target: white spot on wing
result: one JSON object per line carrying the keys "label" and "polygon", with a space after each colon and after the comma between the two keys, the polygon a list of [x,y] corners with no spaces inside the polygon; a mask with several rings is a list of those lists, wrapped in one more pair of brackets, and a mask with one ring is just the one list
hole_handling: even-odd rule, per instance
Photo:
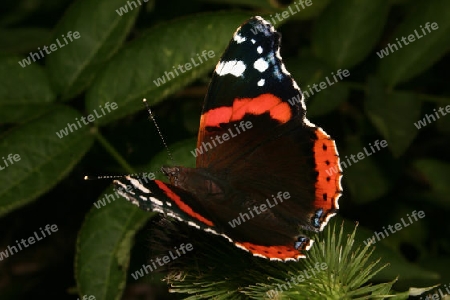
{"label": "white spot on wing", "polygon": [[180,216],[170,212],[168,212],[167,215],[176,219],[180,221],[184,221]]}
{"label": "white spot on wing", "polygon": [[235,246],[239,248],[248,252],[250,252],[249,249],[248,249],[242,245],[238,243],[234,243]]}
{"label": "white spot on wing", "polygon": [[167,214],[166,215],[180,220],[182,219],[176,214],[169,211],[165,213]]}
{"label": "white spot on wing", "polygon": [[257,83],[258,86],[263,86],[265,83],[265,79],[260,79]]}
{"label": "white spot on wing", "polygon": [[223,234],[221,234],[219,235],[227,239],[228,241],[233,243],[232,239],[231,239],[227,236]]}
{"label": "white spot on wing", "polygon": [[239,33],[236,33],[233,37],[234,41],[235,41],[239,44],[247,40],[246,39],[246,38],[241,36]]}
{"label": "white spot on wing", "polygon": [[260,55],[263,51],[263,50],[261,46],[259,46],[257,47],[257,51]]}
{"label": "white spot on wing", "polygon": [[134,187],[145,193],[151,193],[151,191],[143,186],[139,181],[135,179],[128,176],[126,178],[132,183]]}
{"label": "white spot on wing", "polygon": [[157,207],[156,207],[152,208],[152,210],[153,212],[164,213],[164,212],[161,208]]}
{"label": "white spot on wing", "polygon": [[311,122],[305,117],[303,120],[303,123],[309,127],[314,128],[318,127],[313,123]]}
{"label": "white spot on wing", "polygon": [[150,199],[149,197],[150,201],[156,205],[161,206],[163,206],[163,202],[159,200],[154,197],[150,197]]}
{"label": "white spot on wing", "polygon": [[[126,189],[126,185],[121,182],[117,180],[114,180],[113,182],[118,185],[124,189]],[[119,189],[116,191],[120,194],[121,189]]]}
{"label": "white spot on wing", "polygon": [[284,74],[290,76],[291,75],[287,70],[284,64],[285,63],[281,63],[281,69]]}
{"label": "white spot on wing", "polygon": [[275,53],[275,55],[281,62],[282,60],[282,58],[280,52],[280,47],[278,47]]}
{"label": "white spot on wing", "polygon": [[204,231],[207,232],[217,235],[222,235],[220,234],[216,231],[213,229],[209,228],[205,228]]}
{"label": "white spot on wing", "polygon": [[199,226],[193,222],[191,221],[189,221],[187,222],[189,226],[196,227],[194,228],[200,229],[200,226]]}
{"label": "white spot on wing", "polygon": [[269,25],[269,28],[270,32],[275,32],[275,30],[271,23],[270,23],[261,17],[259,16],[255,16],[255,18],[259,20],[261,22],[266,25]]}
{"label": "white spot on wing", "polygon": [[[293,262],[298,261],[296,259],[292,258],[287,258],[283,260],[286,261],[295,261]],[[299,256],[300,258],[304,258],[304,256]]]}
{"label": "white spot on wing", "polygon": [[311,248],[314,243],[314,240],[310,240],[310,241],[309,245],[305,248],[307,251]]}
{"label": "white spot on wing", "polygon": [[140,207],[140,205],[139,201],[138,201],[134,198],[128,198],[127,196],[127,200],[128,200],[133,204],[139,207]]}
{"label": "white spot on wing", "polygon": [[251,39],[251,42],[254,44],[257,42],[253,39]]}
{"label": "white spot on wing", "polygon": [[320,231],[322,231],[326,226],[331,218],[337,214],[335,213],[331,213],[327,215],[325,221],[323,222],[322,223],[320,227]]}
{"label": "white spot on wing", "polygon": [[255,69],[256,69],[262,73],[263,72],[269,67],[269,64],[263,58],[259,58],[259,59],[255,61],[254,65],[253,65]]}
{"label": "white spot on wing", "polygon": [[233,75],[237,77],[242,76],[246,68],[245,64],[241,61],[233,60],[231,61],[225,61],[227,62],[220,61],[217,65],[215,71],[219,76],[223,76],[229,74]]}

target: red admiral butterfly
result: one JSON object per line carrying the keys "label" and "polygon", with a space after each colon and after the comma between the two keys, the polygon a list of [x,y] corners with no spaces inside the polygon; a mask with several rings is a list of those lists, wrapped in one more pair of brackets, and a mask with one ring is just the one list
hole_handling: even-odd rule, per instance
{"label": "red admiral butterfly", "polygon": [[[163,167],[162,172],[170,179],[170,184],[155,180],[142,184],[137,178],[130,176],[114,181],[115,186],[125,198],[142,209],[159,212],[186,222],[192,226],[224,237],[238,247],[260,257],[283,261],[300,259],[314,242],[307,237],[299,234],[300,230],[321,231],[338,209],[338,200],[342,192],[340,181],[342,176],[337,149],[334,142],[321,128],[314,125],[305,117],[306,109],[303,96],[298,86],[284,66],[279,50],[281,37],[269,23],[260,17],[253,17],[238,28],[214,71],[201,116],[197,147],[206,150],[196,158],[196,168],[174,167]],[[326,170],[336,167],[340,170],[337,174],[327,175]],[[291,105],[289,99],[298,100]],[[134,187],[127,190],[126,185]]]}

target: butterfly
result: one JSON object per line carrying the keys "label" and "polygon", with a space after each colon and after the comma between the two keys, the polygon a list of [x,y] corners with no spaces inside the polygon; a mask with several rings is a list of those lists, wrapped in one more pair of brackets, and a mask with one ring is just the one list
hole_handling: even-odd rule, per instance
{"label": "butterfly", "polygon": [[[180,166],[161,167],[169,182],[154,180],[143,183],[136,177],[128,176],[115,180],[114,184],[120,195],[144,210],[158,212],[182,221],[201,230],[224,237],[236,246],[258,257],[281,261],[297,260],[305,256],[305,251],[311,247],[313,240],[299,232],[306,231],[318,232],[322,230],[339,209],[338,200],[342,193],[341,180],[342,175],[336,144],[324,130],[310,122],[306,117],[306,108],[302,92],[284,65],[280,53],[281,36],[270,23],[258,16],[248,20],[237,29],[223,55],[214,70],[204,103],[198,135],[197,147],[193,153],[196,157],[196,168],[188,168]],[[340,171],[330,174],[325,171],[333,168]]]}

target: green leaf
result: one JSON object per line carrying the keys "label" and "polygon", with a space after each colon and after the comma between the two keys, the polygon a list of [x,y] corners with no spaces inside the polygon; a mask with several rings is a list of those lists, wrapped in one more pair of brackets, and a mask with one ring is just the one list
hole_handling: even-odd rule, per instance
{"label": "green leaf", "polygon": [[448,174],[450,174],[450,164],[442,161],[431,159],[422,159],[414,162],[414,167],[423,175],[425,180],[431,188],[431,192],[427,193],[429,195],[428,199],[440,205],[450,208],[450,203],[448,199],[448,196],[450,192],[450,186],[448,183]]}
{"label": "green leaf", "polygon": [[46,73],[39,64],[33,63],[23,68],[18,64],[23,58],[16,56],[0,57],[0,123],[12,123],[16,122],[21,123],[37,115],[41,114],[49,109],[49,104],[55,100],[55,96],[51,89]]}
{"label": "green leaf", "polygon": [[[422,267],[434,270],[440,274],[439,280],[435,280],[431,281],[424,282],[428,285],[437,284],[445,282],[447,283],[450,282],[450,274],[448,271],[448,267],[450,264],[450,258],[442,255],[437,255],[433,256],[423,256],[421,260],[417,263]],[[446,239],[444,236],[441,238]]]}
{"label": "green leaf", "polygon": [[121,299],[126,280],[126,276],[129,264],[129,253],[133,243],[135,233],[140,229],[153,214],[147,213],[132,205],[119,196],[115,195],[112,188],[108,188],[101,196],[100,199],[104,198],[107,194],[110,199],[118,200],[98,209],[94,206],[87,215],[85,220],[80,230],[77,242],[77,250],[75,264],[75,275],[77,282],[79,295],[95,295],[97,300]]}
{"label": "green leaf", "polygon": [[[297,13],[292,15],[292,20],[311,20],[315,18],[323,12],[323,11],[328,5],[331,1],[329,0],[311,0],[312,4],[311,6],[306,6],[305,4],[305,8],[301,8],[301,7],[298,3],[299,1],[296,2],[299,7],[301,10]],[[290,6],[291,6],[293,11],[295,11],[296,7],[293,2]],[[306,3],[306,1],[303,2]]]}
{"label": "green leaf", "polygon": [[51,36],[51,30],[44,28],[10,28],[6,29],[0,29],[0,39],[2,42],[0,45],[0,53],[27,53],[31,51],[36,52],[38,48],[49,41]]}
{"label": "green leaf", "polygon": [[[286,5],[280,1],[266,0],[263,1],[259,0],[247,0],[243,1],[239,0],[208,0],[207,2],[223,3],[233,5],[246,6],[251,7],[256,10],[255,15],[259,15],[263,17],[274,26],[277,27],[281,24],[291,20],[309,20],[319,15],[331,0],[309,0],[300,2],[296,2]],[[283,16],[284,11],[288,12]]]}
{"label": "green leaf", "polygon": [[159,169],[163,165],[181,165],[190,168],[194,168],[196,163],[196,159],[190,151],[192,151],[196,148],[196,144],[197,140],[196,138],[192,139],[189,139],[181,141],[169,146],[169,148],[174,158],[175,162],[170,159],[166,150],[164,150],[157,154],[152,161],[151,167]]}
{"label": "green leaf", "polygon": [[[442,117],[442,114],[441,117],[436,121],[438,130],[444,133],[450,133],[450,116]],[[446,105],[446,106],[443,105],[439,107],[436,107],[436,110],[439,110],[441,107],[446,115],[450,113],[450,105]],[[428,114],[431,114],[431,112],[428,112]]]}
{"label": "green leaf", "polygon": [[[62,94],[62,99],[69,99],[78,94],[91,84],[97,73],[117,50],[125,39],[137,16],[139,9],[134,9],[121,16],[115,11],[127,3],[122,0],[101,0],[95,1],[81,0],[76,2],[68,9],[55,30],[55,35],[51,45],[56,45],[57,50],[46,55],[51,80],[59,94]],[[73,41],[69,39],[68,32],[72,32],[74,36]],[[75,32],[79,32],[79,37],[75,38]],[[63,45],[62,50],[58,43]]]}
{"label": "green leaf", "polygon": [[[375,200],[385,194],[389,189],[392,183],[388,180],[374,157],[380,153],[371,151],[370,145],[364,145],[359,139],[353,138],[349,138],[347,144],[347,148],[340,156],[341,162],[343,162],[347,165],[342,165],[344,174],[343,179],[354,199],[355,203],[367,203]],[[350,155],[356,155],[357,163],[352,162]],[[363,153],[364,159],[357,159],[359,153]],[[351,165],[348,164],[347,160],[351,161]],[[383,151],[383,147],[380,147],[381,151]],[[360,175],[364,173],[364,177]]]}
{"label": "green leaf", "polygon": [[382,280],[388,278],[399,277],[399,280],[405,281],[416,280],[435,280],[439,278],[439,274],[426,268],[417,265],[408,261],[400,254],[395,252],[390,248],[381,244],[376,244],[375,249],[374,256],[382,258],[382,262],[389,262],[389,268],[384,269],[376,276],[375,276],[374,280]]}
{"label": "green leaf", "polygon": [[[389,42],[399,49],[381,60],[379,72],[384,81],[391,87],[408,80],[419,74],[433,65],[433,64],[447,53],[450,46],[450,20],[448,17],[448,11],[450,11],[450,2],[446,0],[432,0],[428,1],[423,1],[411,2],[414,6],[401,24],[393,34]],[[430,32],[424,35],[420,26],[424,27],[427,22],[433,23],[437,23],[438,29],[434,30],[430,28]],[[408,45],[402,44],[402,48],[398,47],[396,39],[400,40],[404,37]],[[407,39],[412,35],[416,37],[412,43]],[[415,34],[415,29],[421,38],[418,38]],[[391,48],[395,50],[394,46]]]}
{"label": "green leaf", "polygon": [[331,74],[332,71],[329,66],[316,58],[308,54],[303,56],[285,59],[285,64],[287,69],[291,74],[298,84],[302,91],[308,88],[308,85],[316,84],[326,76]]}
{"label": "green leaf", "polygon": [[203,0],[203,2],[210,3],[218,3],[232,5],[242,5],[251,7],[255,9],[267,10],[271,10],[275,9],[278,5],[279,4],[275,2],[277,1],[266,0],[260,1],[262,0],[241,0],[243,1],[237,0]]}
{"label": "green leaf", "polygon": [[379,37],[386,22],[389,8],[387,1],[383,0],[378,1],[366,0],[343,0],[332,2],[319,17],[315,26],[312,41],[313,50],[317,57],[325,61],[334,68],[350,68],[363,60],[371,52]]}
{"label": "green leaf", "polygon": [[[79,295],[95,295],[96,300],[120,299],[125,286],[130,257],[130,250],[133,246],[135,234],[154,214],[141,210],[113,192],[112,188],[108,188],[100,197],[96,204],[100,208],[93,207],[88,214],[79,233],[77,244],[77,249],[75,261],[75,275],[77,282]],[[172,153],[178,164],[186,166],[195,166],[195,160],[189,151],[195,148],[195,140],[183,141],[172,146]],[[167,152],[164,150],[152,159],[148,169],[154,170],[161,166],[170,162]],[[103,207],[98,201],[105,201]],[[108,194],[108,198],[103,198]]]}
{"label": "green leaf", "polygon": [[421,103],[417,98],[415,94],[408,92],[397,92],[385,93],[384,88],[377,79],[371,78],[368,83],[367,96],[365,103],[365,110],[372,123],[383,137],[387,140],[389,147],[388,147],[395,157],[401,156],[411,144],[418,133],[418,131],[414,124],[419,119],[421,110]]}
{"label": "green leaf", "polygon": [[276,27],[288,21],[301,20],[311,20],[320,15],[330,2],[330,0],[308,0],[306,1],[301,1],[293,2],[289,5],[278,5],[274,12],[268,13],[264,13],[263,17],[273,25]]}
{"label": "green leaf", "polygon": [[[150,105],[154,105],[169,95],[187,85],[197,78],[208,73],[217,62],[237,27],[251,15],[245,13],[227,12],[220,13],[208,13],[191,16],[156,26],[147,33],[131,43],[110,61],[108,65],[88,92],[86,102],[87,110],[92,110],[109,101],[118,102],[119,109],[98,120],[101,125],[136,111],[142,109],[142,99],[146,97]],[[191,63],[192,70],[177,71],[180,76],[176,76],[173,66],[183,65]],[[156,84],[159,78],[165,76],[166,72],[172,72],[171,80]],[[201,57],[203,64],[196,55],[204,53],[207,59]],[[215,55],[213,57],[207,56],[208,52]],[[199,65],[194,67],[193,62]]]}
{"label": "green leaf", "polygon": [[[395,250],[399,253],[402,253],[401,250],[405,245],[409,245],[410,247],[414,247],[417,253],[426,254],[427,252],[427,241],[429,229],[425,220],[423,220],[417,215],[419,212],[427,217],[426,209],[422,211],[416,207],[403,205],[392,211],[392,214],[383,218],[383,222],[386,226],[384,227],[388,228],[388,224],[394,226],[397,224],[401,225],[401,230],[394,230],[394,233],[388,231],[389,235],[381,241],[382,243]],[[400,196],[400,195],[391,200],[403,203],[407,202],[410,198],[405,195]],[[379,232],[384,231],[380,227]]]}
{"label": "green leaf", "polygon": [[[393,236],[387,236],[383,239],[378,240],[374,232],[383,232],[383,227],[373,231],[359,225],[357,234],[355,238],[355,242],[360,245],[364,245],[369,244],[371,239],[375,238],[375,244],[372,244],[374,248],[373,256],[375,259],[382,258],[382,263],[389,263],[389,267],[383,269],[380,273],[375,276],[374,280],[381,281],[391,280],[394,278],[398,277],[400,282],[412,280],[427,280],[436,279],[440,276],[436,272],[430,271],[426,268],[410,262],[404,258],[401,254],[388,245],[389,244],[386,240],[390,239]],[[385,228],[389,225],[393,226],[402,220],[398,219],[389,224],[385,223]],[[404,226],[402,230],[406,230]]]}
{"label": "green leaf", "polygon": [[60,139],[55,133],[67,126],[67,122],[72,122],[81,115],[72,109],[63,106],[59,108],[30,122],[15,128],[2,137],[0,144],[1,157],[7,159],[9,154],[16,155],[21,159],[6,167],[2,158],[0,166],[5,167],[0,173],[0,216],[31,202],[52,188],[67,175],[70,171],[81,159],[93,142],[93,137],[89,134],[88,127],[83,127]]}
{"label": "green leaf", "polygon": [[[285,60],[286,67],[299,85],[305,96],[305,102],[308,110],[306,115],[309,117],[314,117],[326,114],[332,111],[348,98],[350,90],[347,86],[339,81],[337,83],[333,77],[334,72],[324,63],[311,56],[307,55],[301,57],[297,57]],[[327,87],[319,92],[314,91],[313,84],[320,85],[321,82],[325,82]],[[313,92],[311,94],[310,88]],[[336,76],[337,80],[340,79]]]}
{"label": "green leaf", "polygon": [[314,96],[308,109],[308,116],[313,117],[320,116],[331,112],[348,99],[350,93],[350,89],[345,84],[341,83],[337,83],[325,89],[318,93]]}

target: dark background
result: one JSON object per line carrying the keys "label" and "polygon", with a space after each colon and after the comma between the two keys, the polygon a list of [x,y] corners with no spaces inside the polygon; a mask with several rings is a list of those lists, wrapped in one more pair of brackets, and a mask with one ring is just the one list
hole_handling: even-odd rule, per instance
{"label": "dark background", "polygon": [[[0,171],[0,252],[21,238],[27,238],[47,224],[58,224],[57,232],[0,262],[0,299],[29,299],[33,297],[51,299],[76,299],[77,287],[96,282],[99,288],[107,286],[97,273],[109,260],[102,260],[129,233],[138,233],[135,240],[128,273],[139,268],[150,256],[149,233],[154,223],[148,222],[149,214],[137,213],[122,199],[110,204],[112,208],[97,209],[92,205],[111,184],[111,180],[83,181],[85,175],[117,175],[157,169],[169,161],[156,130],[141,102],[144,97],[148,99],[159,125],[179,164],[193,166],[194,160],[189,152],[195,143],[201,109],[210,74],[236,28],[251,15],[267,16],[284,10],[291,1],[150,1],[120,17],[116,12],[126,1],[8,0],[2,3],[0,20],[0,157],[18,153],[22,160]],[[390,250],[381,255],[386,263],[401,258],[402,263],[392,264],[391,274],[400,276],[394,290],[403,291],[410,287],[449,283],[450,227],[447,222],[449,210],[450,140],[450,116],[444,116],[420,129],[413,125],[435,109],[450,106],[450,91],[448,81],[450,34],[450,2],[443,0],[422,1],[408,0],[374,1],[364,0],[313,0],[313,5],[275,25],[283,35],[281,53],[287,67],[301,88],[320,82],[338,69],[349,69],[350,76],[307,100],[308,118],[326,130],[336,141],[341,156],[356,154],[376,140],[386,140],[389,146],[344,170],[344,194],[340,201],[340,216],[350,222],[359,222],[359,229],[369,237],[384,226],[393,225],[415,210],[425,212],[425,218],[377,243]],[[124,290],[124,299],[146,299],[179,298],[167,292],[167,286],[160,280],[165,274],[157,274],[138,282],[129,278]],[[178,64],[188,62],[196,53],[210,49],[216,52],[215,58],[159,87],[152,82]],[[61,139],[54,134],[71,122],[112,101],[118,103],[119,109]],[[17,63],[44,45],[49,45],[67,31],[80,31],[81,38],[23,68]],[[437,22],[440,28],[381,59],[376,53],[398,38],[412,34],[427,22]],[[126,271],[108,284],[125,283]],[[377,280],[386,281],[396,278],[389,275]],[[113,299],[112,293],[103,299]]]}

